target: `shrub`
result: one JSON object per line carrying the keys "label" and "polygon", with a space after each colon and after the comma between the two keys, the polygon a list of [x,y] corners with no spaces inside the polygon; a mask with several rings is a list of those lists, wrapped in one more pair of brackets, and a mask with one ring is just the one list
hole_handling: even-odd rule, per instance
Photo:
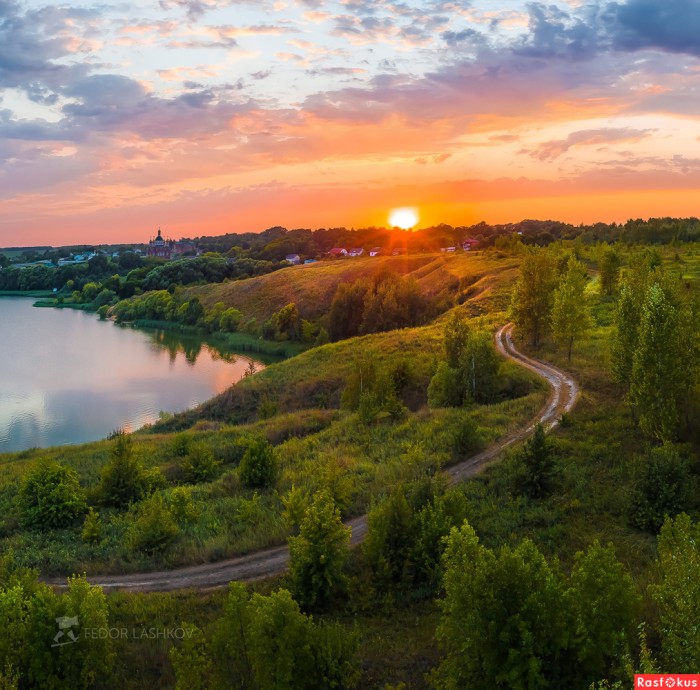
{"label": "shrub", "polygon": [[120,508],[127,507],[130,503],[139,501],[147,493],[148,483],[146,474],[134,451],[132,438],[120,430],[116,435],[111,460],[102,470],[98,493],[103,504]]}
{"label": "shrub", "polygon": [[186,487],[177,487],[170,493],[169,506],[170,512],[177,523],[193,523],[198,517],[199,512],[192,498],[192,493],[190,488]]}
{"label": "shrub", "polygon": [[75,471],[54,461],[42,460],[29,470],[23,479],[19,491],[19,508],[21,520],[27,527],[40,529],[65,527],[86,511],[86,498]]}
{"label": "shrub", "polygon": [[196,483],[208,481],[212,479],[221,463],[221,461],[216,459],[208,445],[202,442],[191,444],[188,455],[181,461],[181,468],[184,480],[188,483]]}
{"label": "shrub", "polygon": [[161,493],[156,493],[141,503],[137,511],[137,517],[128,528],[126,536],[126,544],[130,551],[141,552],[151,555],[163,551],[178,535],[180,531],[171,513],[165,505]]}
{"label": "shrub", "polygon": [[276,459],[274,449],[266,439],[258,438],[251,442],[244,454],[240,464],[239,471],[241,480],[246,487],[253,488],[266,488],[274,485],[276,474]]}
{"label": "shrub", "polygon": [[94,509],[93,507],[90,507],[84,521],[81,536],[83,542],[88,543],[95,543],[99,542],[101,534],[102,523],[98,513]]}

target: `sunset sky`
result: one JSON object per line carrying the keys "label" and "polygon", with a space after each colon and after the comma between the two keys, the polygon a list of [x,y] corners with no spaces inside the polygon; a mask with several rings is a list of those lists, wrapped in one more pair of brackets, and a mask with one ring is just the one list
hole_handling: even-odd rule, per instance
{"label": "sunset sky", "polygon": [[160,227],[170,237],[262,230],[277,224],[288,228],[385,225],[393,207],[416,207],[422,226],[438,223],[510,222],[527,218],[551,218],[572,222],[623,221],[631,217],[700,215],[700,11],[697,0],[550,1],[327,0],[173,0],[103,3],[69,0],[65,3],[0,0],[0,246],[145,241]]}

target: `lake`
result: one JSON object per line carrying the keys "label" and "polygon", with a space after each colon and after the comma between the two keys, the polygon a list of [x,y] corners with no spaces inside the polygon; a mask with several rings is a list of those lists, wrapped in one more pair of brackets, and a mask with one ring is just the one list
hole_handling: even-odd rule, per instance
{"label": "lake", "polygon": [[[148,331],[119,326],[109,321],[102,321],[94,314],[71,309],[34,308],[32,298],[0,296],[0,453],[30,448],[86,442],[104,438],[118,428],[133,430],[158,419],[160,412],[175,412],[194,407],[224,390],[242,378],[251,361],[250,357],[219,353],[200,339],[162,331]],[[263,366],[255,361],[256,369]]]}

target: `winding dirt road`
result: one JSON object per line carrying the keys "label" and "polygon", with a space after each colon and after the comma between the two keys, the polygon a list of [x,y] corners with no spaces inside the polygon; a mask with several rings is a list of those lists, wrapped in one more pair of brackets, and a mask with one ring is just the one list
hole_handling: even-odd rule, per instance
{"label": "winding dirt road", "polygon": [[[122,590],[146,592],[195,588],[203,590],[226,586],[231,581],[252,581],[280,574],[286,570],[289,557],[287,545],[283,545],[220,561],[170,570],[136,574],[87,576],[91,583],[99,585],[108,590]],[[445,470],[452,483],[461,482],[477,474],[506,448],[528,437],[539,422],[548,428],[556,426],[561,415],[571,410],[576,402],[579,392],[577,384],[571,376],[551,365],[523,355],[515,347],[512,341],[512,324],[507,324],[495,334],[496,347],[502,355],[544,378],[550,386],[550,394],[545,405],[529,423],[501,439],[495,444],[474,456]],[[352,528],[351,545],[357,545],[363,541],[367,532],[367,515],[348,520],[347,525]],[[66,578],[46,581],[58,589],[66,587]]]}

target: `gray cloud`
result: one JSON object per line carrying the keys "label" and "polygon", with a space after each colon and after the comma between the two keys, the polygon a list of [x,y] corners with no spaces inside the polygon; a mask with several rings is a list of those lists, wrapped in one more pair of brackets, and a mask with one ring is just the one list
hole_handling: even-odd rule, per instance
{"label": "gray cloud", "polygon": [[625,4],[611,3],[608,7],[606,13],[611,25],[615,47],[623,50],[638,50],[648,48],[700,56],[700,9],[697,0],[629,0]]}

